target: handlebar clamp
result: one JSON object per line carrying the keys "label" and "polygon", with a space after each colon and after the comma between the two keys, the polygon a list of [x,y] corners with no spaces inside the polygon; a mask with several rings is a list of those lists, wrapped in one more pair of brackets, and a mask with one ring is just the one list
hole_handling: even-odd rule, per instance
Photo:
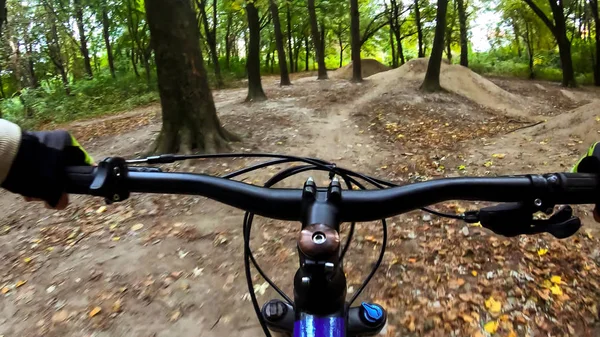
{"label": "handlebar clamp", "polygon": [[126,187],[126,179],[128,174],[128,170],[126,162],[123,158],[117,157],[111,157],[105,159],[99,163],[95,177],[90,187],[90,190],[93,195],[104,197],[107,204],[110,204],[114,202],[119,202],[127,199],[130,194]]}

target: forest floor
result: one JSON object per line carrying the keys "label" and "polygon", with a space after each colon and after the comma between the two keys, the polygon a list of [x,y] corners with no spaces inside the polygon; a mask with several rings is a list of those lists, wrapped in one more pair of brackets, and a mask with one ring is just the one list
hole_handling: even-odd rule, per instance
{"label": "forest floor", "polygon": [[[187,196],[135,195],[125,202],[106,206],[101,199],[75,195],[66,211],[50,210],[0,191],[0,304],[0,337],[98,336],[158,337],[171,336],[261,336],[261,332],[250,303],[243,270],[241,224],[243,212],[203,198]],[[236,152],[271,152],[322,158],[351,169],[401,183],[451,176],[554,172],[568,170],[600,130],[599,91],[587,88],[565,90],[552,83],[493,78],[502,95],[491,99],[510,99],[513,107],[482,105],[453,92],[421,94],[415,77],[397,77],[392,69],[356,85],[345,80],[318,81],[313,77],[295,79],[293,87],[279,87],[276,77],[262,79],[269,101],[244,104],[245,88],[213,92],[222,124],[244,140],[231,145]],[[585,227],[574,237],[560,241],[548,235],[505,239],[479,227],[413,212],[388,220],[389,240],[384,262],[361,298],[382,304],[390,314],[383,336],[564,336],[598,336],[600,293],[600,226],[593,222],[587,208],[577,207]],[[113,116],[64,124],[97,159],[112,155],[134,157],[145,150],[160,128],[160,106],[156,104]],[[252,246],[265,272],[290,295],[297,262],[295,247],[300,224],[258,218],[254,226]],[[345,262],[349,291],[356,290],[374,263],[381,245],[381,225],[377,223],[359,224]],[[185,165],[168,165],[169,169],[221,174],[246,166],[254,160],[233,159],[214,161],[195,161]],[[458,212],[483,206],[479,203],[449,202],[432,206],[439,211]],[[285,166],[247,175],[242,180],[259,185]],[[260,303],[276,296],[262,279],[255,278]],[[281,185],[300,187],[306,175]],[[318,185],[326,185],[326,175],[313,174]],[[474,78],[489,86],[490,95],[497,91],[486,79]],[[540,122],[538,126],[514,130]]]}

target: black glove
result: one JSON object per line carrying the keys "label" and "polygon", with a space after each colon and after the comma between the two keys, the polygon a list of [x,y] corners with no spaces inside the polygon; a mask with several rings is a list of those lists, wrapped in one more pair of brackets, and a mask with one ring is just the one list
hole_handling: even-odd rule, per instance
{"label": "black glove", "polygon": [[47,202],[51,207],[55,207],[63,194],[65,185],[65,167],[79,165],[91,165],[94,161],[67,131],[52,131],[48,132],[23,132],[19,149],[7,177],[1,186],[12,192],[28,197],[41,199]]}

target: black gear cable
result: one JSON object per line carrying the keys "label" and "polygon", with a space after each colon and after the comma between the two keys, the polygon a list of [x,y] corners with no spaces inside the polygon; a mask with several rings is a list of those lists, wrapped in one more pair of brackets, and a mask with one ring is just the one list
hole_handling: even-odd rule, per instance
{"label": "black gear cable", "polygon": [[[302,162],[306,165],[289,167],[279,172],[268,180],[263,186],[268,188],[290,177],[306,171],[322,171],[329,172],[330,181],[338,174],[343,180],[348,190],[353,190],[355,185],[358,189],[368,189],[356,179],[362,180],[380,189],[399,186],[397,184],[339,167],[332,163],[318,159],[276,154],[258,153],[231,153],[228,154],[165,155],[136,159],[127,161],[128,164],[163,164],[192,159],[233,158],[277,158],[272,160],[253,165],[221,176],[222,178],[229,179],[264,168],[281,164]],[[261,276],[287,303],[293,306],[293,300],[284,293],[261,269],[252,253],[250,246],[250,235],[254,214],[246,211],[243,222],[244,254],[244,269],[250,297],[256,314],[263,331],[267,337],[272,337],[262,314],[255,294],[250,265],[254,267]],[[358,298],[378,269],[383,259],[387,242],[387,222],[382,218],[382,229],[383,233],[381,249],[376,263],[358,289],[347,303],[346,310]],[[344,246],[340,254],[340,261],[342,261],[350,245],[355,229],[354,221],[351,226]],[[424,211],[442,217],[464,220],[464,214],[456,215],[443,213],[427,208],[420,208]]]}

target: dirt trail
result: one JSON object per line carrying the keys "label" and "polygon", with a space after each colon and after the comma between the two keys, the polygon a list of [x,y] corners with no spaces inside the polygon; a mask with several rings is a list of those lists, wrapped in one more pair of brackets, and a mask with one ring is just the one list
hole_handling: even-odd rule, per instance
{"label": "dirt trail", "polygon": [[[104,207],[102,200],[76,196],[66,211],[45,210],[39,205],[23,203],[19,198],[0,191],[0,209],[5,212],[0,224],[0,289],[7,289],[0,299],[0,336],[113,336],[117,337],[180,336],[261,336],[249,299],[242,268],[241,211],[201,198],[185,196],[137,195],[122,203]],[[276,77],[263,79],[269,101],[244,104],[245,88],[214,92],[219,115],[226,128],[243,136],[244,142],[232,145],[235,152],[273,152],[322,158],[364,173],[405,182],[445,176],[545,171],[544,163],[557,169],[567,166],[577,149],[562,154],[549,144],[560,138],[545,142],[523,132],[507,133],[520,125],[511,118],[449,93],[422,95],[411,85],[382,92],[372,80],[358,85],[342,80],[317,81],[313,78],[298,78],[291,87],[278,87]],[[570,336],[563,323],[572,322],[582,337],[594,323],[593,314],[574,293],[596,304],[594,276],[599,274],[592,260],[597,239],[582,235],[566,243],[542,237],[505,240],[478,228],[413,212],[390,220],[388,250],[382,267],[362,297],[386,305],[391,317],[383,336],[445,336],[456,330],[466,337],[482,330],[484,324],[492,319],[484,302],[492,295],[503,303],[511,318],[502,321],[501,334],[508,335],[509,324],[520,337],[558,331]],[[67,124],[97,159],[112,155],[133,157],[145,149],[160,129],[159,106],[152,105],[117,116]],[[300,225],[258,218],[254,225],[252,246],[265,271],[290,295],[297,262],[295,242]],[[345,262],[350,292],[358,287],[381,246],[379,224],[358,224],[356,236]],[[166,169],[222,174],[247,165],[255,160],[234,159],[218,161],[196,161],[188,165],[167,165]],[[564,276],[563,290],[572,297],[568,305],[540,300],[535,286],[554,273]],[[285,167],[281,166],[241,177],[243,181],[260,184]],[[274,292],[255,277],[260,303],[274,297]],[[567,245],[580,244],[573,258],[579,262],[562,267],[561,256],[567,256]],[[434,207],[451,213],[474,205],[465,203],[446,203]],[[512,273],[532,274],[536,282],[522,284],[513,280]],[[540,246],[549,248],[548,261],[534,253]],[[306,175],[282,184],[297,187],[306,179]],[[318,185],[326,184],[326,174],[313,174]],[[506,155],[487,166],[492,152]],[[499,84],[508,91],[524,82]],[[525,323],[512,319],[521,313],[529,318]],[[580,265],[585,265],[589,277],[579,276]],[[570,286],[576,278],[580,287]],[[96,307],[102,311],[90,317]]]}

